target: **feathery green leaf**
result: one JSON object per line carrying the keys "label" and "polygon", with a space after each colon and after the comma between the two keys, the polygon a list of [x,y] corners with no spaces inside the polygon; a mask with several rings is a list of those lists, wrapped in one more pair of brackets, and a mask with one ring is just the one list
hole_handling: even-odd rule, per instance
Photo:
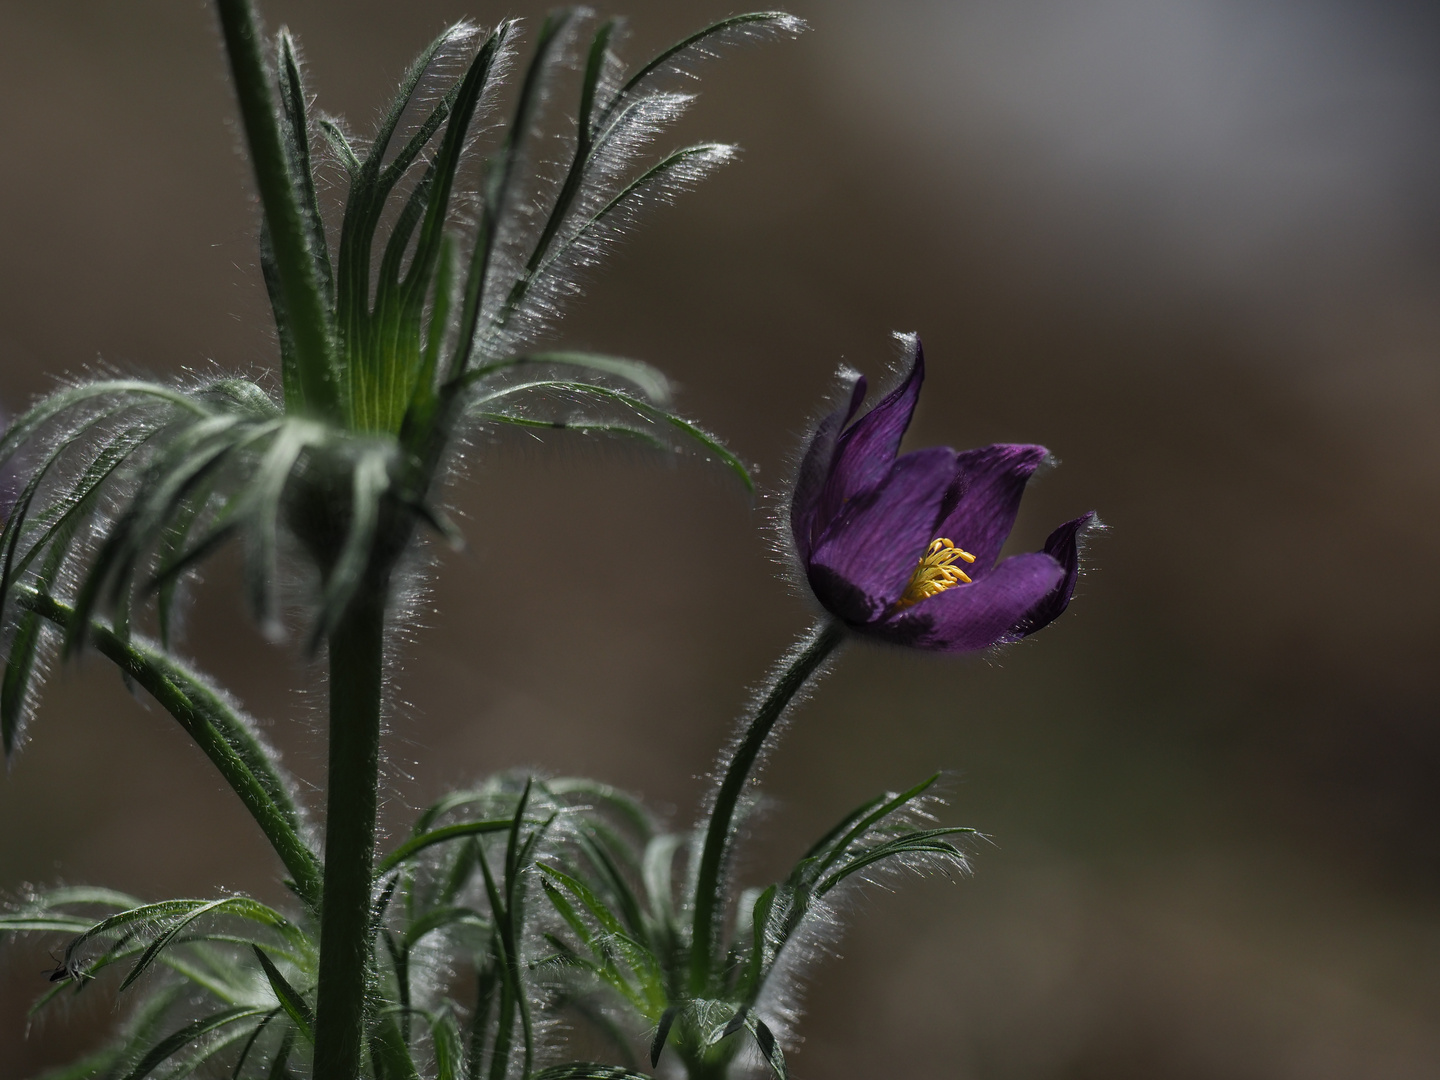
{"label": "feathery green leaf", "polygon": [[253,950],[280,1005],[296,1026],[298,1031],[307,1042],[313,1041],[314,1015],[309,1005],[302,996],[292,985],[260,946],[252,945]]}

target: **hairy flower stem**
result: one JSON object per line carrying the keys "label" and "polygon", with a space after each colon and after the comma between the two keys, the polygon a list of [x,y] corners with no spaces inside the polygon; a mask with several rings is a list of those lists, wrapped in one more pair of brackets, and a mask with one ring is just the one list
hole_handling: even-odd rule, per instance
{"label": "hairy flower stem", "polygon": [[347,613],[329,637],[330,695],[329,755],[324,878],[313,1075],[316,1080],[355,1080],[360,1071],[370,953],[373,864],[376,828],[385,615],[389,573],[380,581],[368,580],[359,587]]}
{"label": "hairy flower stem", "polygon": [[712,971],[716,917],[720,902],[720,886],[737,803],[772,730],[798,692],[824,664],[848,633],[838,621],[825,617],[783,660],[734,751],[714,801],[697,875],[690,963],[690,992],[696,996],[705,996]]}

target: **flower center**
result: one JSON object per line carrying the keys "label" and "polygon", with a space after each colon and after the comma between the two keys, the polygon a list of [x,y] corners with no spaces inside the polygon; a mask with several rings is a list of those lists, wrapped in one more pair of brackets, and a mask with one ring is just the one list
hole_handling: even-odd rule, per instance
{"label": "flower center", "polygon": [[923,600],[936,595],[960,583],[969,583],[973,580],[961,569],[953,565],[958,559],[970,564],[976,561],[976,556],[955,546],[950,539],[938,538],[933,541],[913,572],[901,597],[895,604],[895,610],[904,610]]}

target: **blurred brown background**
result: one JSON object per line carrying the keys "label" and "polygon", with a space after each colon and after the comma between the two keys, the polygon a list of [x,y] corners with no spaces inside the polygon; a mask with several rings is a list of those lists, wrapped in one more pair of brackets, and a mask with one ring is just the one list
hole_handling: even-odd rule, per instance
{"label": "blurred brown background", "polygon": [[[884,374],[892,328],[923,333],[932,373],[910,444],[1045,441],[1064,462],[1031,491],[1015,541],[1030,548],[1058,521],[1095,506],[1110,525],[1067,617],[1033,641],[993,659],[948,660],[856,647],[799,717],[766,776],[775,804],[747,867],[763,881],[852,804],[945,767],[956,772],[950,818],[985,830],[973,881],[918,881],[862,905],[839,959],[817,973],[797,1077],[930,1076],[1001,1080],[1419,1077],[1440,1073],[1440,556],[1440,28],[1425,5],[1387,0],[796,0],[813,32],[711,65],[685,136],[739,140],[744,159],[641,228],[564,326],[565,342],[655,360],[681,383],[681,407],[727,439],[774,489],[837,362]],[[809,619],[807,604],[778,581],[766,530],[768,499],[751,506],[717,470],[559,439],[484,444],[456,494],[471,550],[447,557],[405,659],[389,744],[389,820],[451,785],[511,765],[586,772],[635,790],[687,821],[747,690]],[[255,215],[211,13],[198,0],[4,0],[0,19],[0,393],[9,411],[95,360],[150,373],[275,363],[254,249]],[[54,678],[30,744],[0,783],[0,888],[55,881],[114,885],[154,898],[240,888],[279,900],[273,860],[202,758],[160,711],[129,699],[110,669],[93,660]],[[269,0],[265,14],[299,33],[321,105],[365,131],[406,62],[448,20],[540,11],[445,0]],[[187,648],[240,694],[311,782],[324,780],[306,665],[250,631],[223,562],[200,590]],[[74,1052],[104,1009],[24,1035],[24,1008],[43,984],[44,953],[8,947],[0,959],[0,1077],[23,1077]],[[627,0],[637,58],[731,9],[711,0]]]}

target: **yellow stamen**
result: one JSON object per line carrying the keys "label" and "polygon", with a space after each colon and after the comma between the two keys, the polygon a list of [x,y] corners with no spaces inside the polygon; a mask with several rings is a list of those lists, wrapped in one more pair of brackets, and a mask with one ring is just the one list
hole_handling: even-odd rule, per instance
{"label": "yellow stamen", "polygon": [[896,603],[895,610],[903,610],[923,600],[936,595],[960,583],[971,583],[972,579],[960,569],[952,564],[958,559],[972,564],[977,560],[974,555],[955,546],[950,539],[939,538],[933,541],[913,572],[901,597]]}

